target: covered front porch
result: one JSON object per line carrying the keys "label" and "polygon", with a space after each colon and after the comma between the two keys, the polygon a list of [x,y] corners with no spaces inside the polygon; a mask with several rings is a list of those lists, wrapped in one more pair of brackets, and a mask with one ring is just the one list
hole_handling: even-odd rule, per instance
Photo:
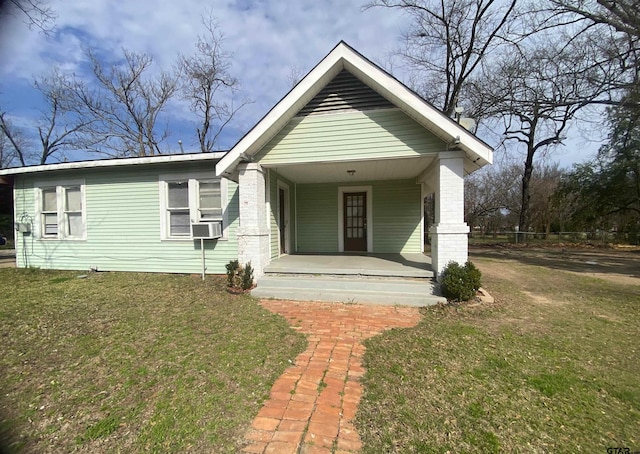
{"label": "covered front porch", "polygon": [[344,253],[340,254],[324,253],[326,254],[306,254],[284,255],[272,261],[265,269],[265,273],[294,274],[318,274],[344,276],[370,276],[404,278],[414,278],[431,279],[434,275],[431,265],[431,259],[427,254],[419,253],[393,254],[395,253],[367,254]]}
{"label": "covered front porch", "polygon": [[[385,271],[391,264],[410,263],[409,254],[429,260],[429,278],[437,277],[449,261],[466,262],[468,226],[463,221],[463,178],[465,170],[465,155],[457,151],[443,151],[415,157],[406,157],[387,160],[367,159],[325,163],[297,163],[293,164],[239,163],[240,203],[239,260],[243,263],[252,262],[258,278],[268,271],[271,263],[285,256],[314,255],[328,263],[332,254],[336,257],[333,263],[349,268],[349,260],[354,261],[353,269],[360,269],[356,257],[369,258],[368,264],[374,264],[386,254]],[[431,193],[436,195],[436,221],[430,230],[433,243],[431,257],[424,256],[425,221],[424,216],[424,198]],[[285,259],[300,261],[299,269],[311,265],[299,259]]]}
{"label": "covered front porch", "polygon": [[324,254],[302,254],[284,255],[271,261],[264,269],[264,274],[258,281],[258,286],[251,292],[254,297],[299,300],[413,306],[427,306],[446,301],[441,295],[439,285],[434,280],[430,257],[422,253],[382,254],[328,253]]}
{"label": "covered front porch", "polygon": [[251,263],[258,278],[269,273],[268,268],[284,256],[318,253],[411,254],[424,252],[423,240],[425,236],[424,198],[435,193],[435,223],[430,229],[432,240],[432,275],[438,276],[449,261],[464,263],[467,259],[467,226],[464,221],[464,176],[491,161],[491,149],[458,124],[344,43],[340,43],[216,164],[216,174],[239,182],[238,260],[242,263]]}

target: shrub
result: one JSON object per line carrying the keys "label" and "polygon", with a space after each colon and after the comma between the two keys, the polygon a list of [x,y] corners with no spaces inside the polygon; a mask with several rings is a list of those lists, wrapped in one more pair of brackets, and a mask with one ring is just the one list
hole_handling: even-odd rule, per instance
{"label": "shrub", "polygon": [[239,287],[240,275],[239,277],[240,270],[240,266],[238,260],[232,260],[226,265],[227,275],[227,285],[230,287]]}
{"label": "shrub", "polygon": [[444,296],[450,300],[467,301],[473,298],[481,285],[481,272],[471,262],[467,262],[464,267],[453,261],[448,263],[443,272],[441,282]]}
{"label": "shrub", "polygon": [[248,262],[242,271],[242,282],[241,286],[243,290],[249,290],[253,285],[254,275],[254,271],[251,266],[251,262]]}
{"label": "shrub", "polygon": [[479,269],[471,262],[467,261],[465,265],[465,269],[468,274],[470,281],[475,292],[482,286],[481,281],[481,273]]}
{"label": "shrub", "polygon": [[254,277],[254,270],[249,262],[243,267],[239,264],[238,260],[232,260],[226,265],[227,275],[227,285],[232,288],[246,290],[250,289],[253,285]]}

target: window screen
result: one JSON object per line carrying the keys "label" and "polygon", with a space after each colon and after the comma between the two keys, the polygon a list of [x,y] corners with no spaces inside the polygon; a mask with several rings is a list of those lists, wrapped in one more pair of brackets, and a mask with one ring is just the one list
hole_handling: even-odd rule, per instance
{"label": "window screen", "polygon": [[42,216],[43,232],[44,236],[57,236],[58,234],[57,198],[56,188],[48,188],[42,190]]}
{"label": "window screen", "polygon": [[66,208],[65,206],[66,211],[73,212],[75,211],[78,212],[82,210],[81,196],[81,192],[80,187],[68,187],[65,191],[65,202]]}
{"label": "window screen", "polygon": [[187,181],[179,182],[167,182],[169,218],[169,236],[190,236],[190,222],[189,199],[189,187]]}
{"label": "window screen", "polygon": [[189,199],[188,182],[168,182],[168,208],[189,208]]}
{"label": "window screen", "polygon": [[201,181],[199,184],[199,204],[200,220],[212,220],[219,219],[222,215],[221,192],[219,181],[211,182],[205,182]]}

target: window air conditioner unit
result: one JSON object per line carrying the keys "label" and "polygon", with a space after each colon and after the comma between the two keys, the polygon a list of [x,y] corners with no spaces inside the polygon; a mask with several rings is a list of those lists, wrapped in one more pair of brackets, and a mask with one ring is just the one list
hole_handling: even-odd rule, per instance
{"label": "window air conditioner unit", "polygon": [[193,239],[216,239],[222,237],[222,222],[208,222],[204,223],[195,223],[191,224],[191,233]]}

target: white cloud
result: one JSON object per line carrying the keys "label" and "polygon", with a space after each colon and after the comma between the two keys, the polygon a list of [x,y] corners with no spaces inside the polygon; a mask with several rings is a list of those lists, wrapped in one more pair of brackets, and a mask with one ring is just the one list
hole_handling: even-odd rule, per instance
{"label": "white cloud", "polygon": [[344,39],[366,55],[374,59],[383,57],[382,52],[393,47],[399,33],[400,17],[383,11],[361,12],[359,3],[354,1],[332,0],[318,2],[270,0],[264,1],[233,1],[218,0],[204,4],[195,0],[159,3],[147,0],[132,2],[114,2],[103,0],[66,2],[61,0],[51,3],[58,16],[56,30],[50,37],[28,29],[17,20],[11,21],[0,36],[4,45],[0,51],[0,73],[3,77],[29,79],[56,64],[72,70],[85,61],[81,47],[98,47],[104,55],[118,55],[122,47],[151,54],[160,68],[171,68],[178,52],[191,53],[197,35],[203,32],[200,17],[211,7],[226,38],[225,48],[234,54],[233,67],[248,97],[257,101],[253,108],[258,112],[264,112],[288,90],[288,75],[292,66],[302,69],[306,72],[340,40]]}
{"label": "white cloud", "polygon": [[[193,52],[197,35],[205,33],[200,18],[211,8],[225,37],[224,49],[232,54],[232,72],[240,81],[242,92],[237,96],[251,99],[255,102],[241,110],[224,143],[229,146],[258,121],[290,88],[289,74],[292,68],[307,72],[342,39],[369,59],[387,68],[390,52],[398,47],[400,34],[407,18],[395,10],[373,9],[363,12],[361,8],[364,1],[342,0],[309,1],[305,0],[183,0],[178,2],[83,0],[51,1],[58,16],[56,31],[49,36],[27,28],[20,20],[6,21],[0,24],[0,105],[9,110],[24,111],[23,95],[13,96],[13,86],[23,86],[36,75],[44,73],[54,66],[82,75],[82,67],[87,62],[82,47],[94,48],[106,59],[112,60],[121,57],[121,47],[153,55],[157,70],[173,68],[178,53],[189,54]],[[171,139],[174,143],[179,136],[185,144],[196,144],[195,135],[187,125],[192,116],[186,104],[176,99],[169,110],[174,122],[184,129],[176,131]],[[406,80],[402,67],[396,65],[392,72],[401,80]]]}

